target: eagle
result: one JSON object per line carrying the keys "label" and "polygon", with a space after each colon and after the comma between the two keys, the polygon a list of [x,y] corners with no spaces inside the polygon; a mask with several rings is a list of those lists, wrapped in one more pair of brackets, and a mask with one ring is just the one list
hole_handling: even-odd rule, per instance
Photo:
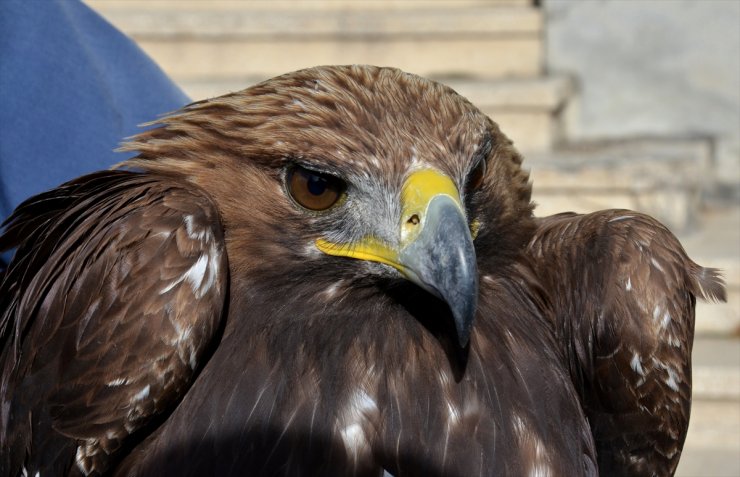
{"label": "eagle", "polygon": [[694,264],[671,232],[651,217],[625,209],[535,218],[529,178],[520,155],[494,122],[449,87],[396,69],[354,65],[317,67],[283,75],[238,92],[197,102],[158,120],[122,146],[137,155],[112,169],[78,178],[27,200],[5,221],[0,249],[17,249],[0,285],[0,476],[114,475],[119,476],[285,475],[380,476],[664,476],[675,472],[687,430],[691,400],[691,356],[696,298],[725,299],[720,271]]}

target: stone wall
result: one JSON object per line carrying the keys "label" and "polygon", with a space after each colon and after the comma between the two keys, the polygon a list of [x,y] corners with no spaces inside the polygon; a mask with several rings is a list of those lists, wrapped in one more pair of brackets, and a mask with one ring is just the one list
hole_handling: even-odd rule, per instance
{"label": "stone wall", "polygon": [[714,176],[718,183],[714,191],[718,195],[738,197],[740,189],[740,2],[733,0],[601,0],[597,1],[545,0],[547,40],[546,44],[547,66],[550,71],[572,73],[580,82],[580,100],[572,105],[567,124],[569,140],[618,139],[628,137],[707,137],[714,142]]}

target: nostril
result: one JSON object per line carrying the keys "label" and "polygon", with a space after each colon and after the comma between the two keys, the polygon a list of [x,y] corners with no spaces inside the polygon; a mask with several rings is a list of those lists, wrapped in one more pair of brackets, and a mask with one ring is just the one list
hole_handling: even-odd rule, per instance
{"label": "nostril", "polygon": [[420,221],[419,217],[417,214],[413,214],[408,220],[407,223],[414,225],[418,225]]}

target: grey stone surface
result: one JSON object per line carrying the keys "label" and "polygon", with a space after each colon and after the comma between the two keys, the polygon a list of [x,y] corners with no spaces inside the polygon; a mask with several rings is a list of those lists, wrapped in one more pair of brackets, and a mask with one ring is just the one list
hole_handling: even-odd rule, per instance
{"label": "grey stone surface", "polygon": [[679,466],[675,475],[679,477],[737,477],[740,473],[740,403],[736,400],[722,401],[700,400],[693,403],[689,430]]}
{"label": "grey stone surface", "polygon": [[740,340],[736,337],[728,337],[722,338],[716,337],[698,336],[695,340],[692,354],[693,396],[695,400],[725,400],[737,402],[740,409]]}
{"label": "grey stone surface", "polygon": [[531,154],[526,156],[525,167],[530,168],[535,202],[539,203],[536,215],[547,215],[564,211],[587,212],[609,208],[625,208],[640,211],[656,217],[676,232],[691,229],[696,223],[702,193],[707,186],[705,178],[711,169],[711,143],[702,138],[651,138],[608,141],[582,142],[544,154]]}
{"label": "grey stone surface", "polygon": [[548,70],[570,72],[581,80],[581,98],[568,125],[571,139],[598,138],[618,138],[634,135],[707,135],[717,139],[715,176],[725,189],[737,192],[740,181],[740,2],[733,0],[643,0],[639,1],[619,0],[584,1],[562,0],[545,0],[547,41],[546,52]]}

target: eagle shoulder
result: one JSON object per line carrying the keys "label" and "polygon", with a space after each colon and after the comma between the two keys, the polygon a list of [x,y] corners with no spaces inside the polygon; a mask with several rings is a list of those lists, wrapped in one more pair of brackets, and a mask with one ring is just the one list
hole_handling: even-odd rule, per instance
{"label": "eagle shoulder", "polygon": [[19,247],[0,286],[0,309],[2,340],[0,391],[4,411],[0,421],[0,441],[5,450],[0,463],[3,475],[25,473],[67,472],[70,461],[81,473],[104,472],[110,460],[131,434],[145,426],[154,416],[168,411],[184,395],[219,328],[228,275],[222,233],[215,207],[205,195],[171,180],[136,173],[111,171],[83,177],[23,203],[8,220],[0,245]]}
{"label": "eagle shoulder", "polygon": [[676,468],[687,431],[691,399],[691,355],[696,297],[724,300],[724,286],[717,270],[702,267],[691,261],[673,234],[656,220],[643,214],[625,210],[608,210],[585,215],[561,214],[539,220],[537,233],[528,246],[544,285],[552,297],[572,376],[590,422],[597,448],[600,472],[612,475],[672,475]]}

